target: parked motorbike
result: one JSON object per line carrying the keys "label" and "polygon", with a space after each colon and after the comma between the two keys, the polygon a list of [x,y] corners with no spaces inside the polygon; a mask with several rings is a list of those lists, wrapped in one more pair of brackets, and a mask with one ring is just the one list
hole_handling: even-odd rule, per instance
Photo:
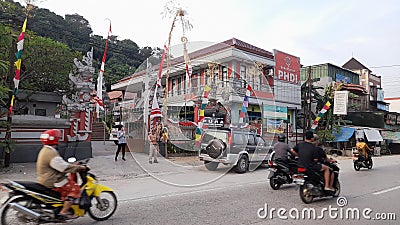
{"label": "parked motorbike", "polygon": [[[9,181],[9,183],[3,183],[2,185],[10,190],[8,199],[2,205],[1,224],[5,225],[18,224],[37,224],[65,222],[70,219],[58,216],[63,206],[63,200],[61,200],[59,193],[47,188],[36,182],[24,181]],[[117,206],[117,199],[112,189],[98,183],[94,174],[85,171],[79,173],[82,181],[81,186],[82,197],[74,202],[70,209],[70,213],[77,217],[83,217],[87,212],[92,219],[99,221],[106,220],[112,216],[116,210]],[[71,173],[68,179],[73,179],[77,181],[77,174]],[[75,161],[72,159],[68,159],[69,162]]]}
{"label": "parked motorbike", "polygon": [[363,154],[358,151],[354,152],[353,155],[353,165],[355,170],[358,171],[361,169],[359,168],[365,168],[372,169],[373,165],[372,154],[372,152],[367,150],[367,152],[369,156],[367,159]]}
{"label": "parked motorbike", "polygon": [[298,174],[293,175],[293,180],[299,187],[299,194],[302,201],[307,204],[312,203],[314,198],[331,197],[329,196],[335,197],[339,196],[341,189],[340,183],[338,178],[339,174],[339,168],[336,163],[326,164],[333,170],[334,180],[333,185],[334,191],[328,191],[324,190],[324,178],[322,172],[310,171],[301,167],[298,168]]}
{"label": "parked motorbike", "polygon": [[270,156],[270,159],[268,160],[269,166],[268,171],[269,169],[269,173],[268,177],[270,185],[273,190],[278,190],[284,184],[290,184],[293,182],[292,175],[296,173],[297,171],[297,162],[294,158],[289,156],[291,159],[288,163],[278,159],[274,159],[275,152],[273,151]]}

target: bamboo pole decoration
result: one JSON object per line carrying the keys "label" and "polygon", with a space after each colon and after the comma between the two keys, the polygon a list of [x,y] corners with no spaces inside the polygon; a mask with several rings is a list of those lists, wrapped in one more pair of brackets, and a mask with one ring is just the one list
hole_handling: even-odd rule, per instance
{"label": "bamboo pole decoration", "polygon": [[167,116],[168,110],[168,104],[167,106],[168,101],[169,83],[170,64],[171,61],[170,46],[172,35],[173,30],[175,26],[176,19],[178,16],[180,12],[180,10],[178,10],[175,15],[173,19],[169,34],[168,38],[167,51],[167,60],[166,79],[166,83],[164,101],[163,110],[164,124],[166,124],[168,120]]}

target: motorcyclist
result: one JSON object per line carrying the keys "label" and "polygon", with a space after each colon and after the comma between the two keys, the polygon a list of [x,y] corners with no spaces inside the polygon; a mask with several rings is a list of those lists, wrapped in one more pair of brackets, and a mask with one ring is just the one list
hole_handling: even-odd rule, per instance
{"label": "motorcyclist", "polygon": [[362,155],[367,159],[369,159],[369,156],[368,151],[372,151],[371,150],[366,143],[365,144],[364,138],[359,138],[357,143],[356,144],[356,148],[359,153],[361,152]]}
{"label": "motorcyclist", "polygon": [[319,164],[317,163],[318,159],[317,150],[313,142],[314,140],[314,133],[310,131],[307,131],[305,135],[305,141],[297,144],[293,149],[298,155],[299,159],[298,160],[298,166],[301,167],[305,168],[308,170],[316,171],[320,172],[319,171],[323,172],[324,176],[325,185],[324,190],[330,191],[334,191],[334,190],[330,184],[330,171],[329,167],[323,164]]}
{"label": "motorcyclist", "polygon": [[282,162],[288,165],[291,163],[291,159],[289,159],[289,153],[294,156],[298,154],[294,151],[294,150],[290,148],[288,144],[285,143],[286,138],[285,134],[279,134],[278,137],[278,141],[279,142],[275,143],[274,148],[275,153],[274,160]]}
{"label": "motorcyclist", "polygon": [[[330,163],[337,163],[336,159],[328,158],[326,153],[321,146],[321,143],[319,139],[318,135],[314,134],[314,143],[316,147],[317,159],[315,159],[317,163],[323,164],[329,166],[329,167],[331,166]],[[334,176],[332,175],[333,171],[333,169],[331,169],[330,180],[329,186],[332,187],[333,185],[334,180]]]}
{"label": "motorcyclist", "polygon": [[73,218],[73,216],[69,214],[69,210],[75,199],[80,197],[80,186],[76,182],[71,179],[67,179],[66,173],[73,173],[87,170],[87,166],[74,165],[67,162],[60,156],[57,150],[56,151],[60,139],[62,135],[61,131],[56,129],[51,129],[42,133],[40,137],[41,141],[44,145],[38,154],[37,163],[37,175],[38,173],[37,181],[44,186],[60,193],[61,197],[64,202],[63,207],[59,213],[59,216],[65,219]]}

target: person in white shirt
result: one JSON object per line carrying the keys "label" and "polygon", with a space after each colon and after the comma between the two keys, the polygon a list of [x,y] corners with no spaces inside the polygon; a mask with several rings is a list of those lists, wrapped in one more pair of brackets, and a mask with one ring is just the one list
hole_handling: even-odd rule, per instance
{"label": "person in white shirt", "polygon": [[119,153],[122,149],[122,160],[126,161],[125,156],[125,152],[126,142],[125,131],[123,126],[121,126],[117,134],[118,142],[118,146],[115,157],[115,161],[117,161]]}

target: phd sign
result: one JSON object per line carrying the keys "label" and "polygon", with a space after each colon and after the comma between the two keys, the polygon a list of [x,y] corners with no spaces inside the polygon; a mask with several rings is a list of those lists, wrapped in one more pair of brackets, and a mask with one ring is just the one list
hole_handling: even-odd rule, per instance
{"label": "phd sign", "polygon": [[275,60],[276,65],[275,68],[275,75],[276,79],[288,82],[295,84],[298,84],[300,81],[300,58],[293,56],[277,50],[274,50]]}

